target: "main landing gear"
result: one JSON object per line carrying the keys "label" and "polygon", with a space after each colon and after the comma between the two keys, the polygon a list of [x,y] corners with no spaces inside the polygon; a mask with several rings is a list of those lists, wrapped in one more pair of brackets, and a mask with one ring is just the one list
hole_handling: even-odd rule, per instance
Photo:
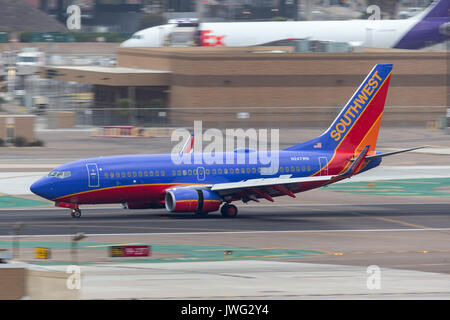
{"label": "main landing gear", "polygon": [[71,214],[72,218],[80,218],[81,216],[81,210],[78,208],[74,208],[76,209],[72,209]]}
{"label": "main landing gear", "polygon": [[237,216],[238,212],[238,210],[236,206],[232,204],[225,203],[222,207],[221,210],[221,215],[226,218],[233,218]]}

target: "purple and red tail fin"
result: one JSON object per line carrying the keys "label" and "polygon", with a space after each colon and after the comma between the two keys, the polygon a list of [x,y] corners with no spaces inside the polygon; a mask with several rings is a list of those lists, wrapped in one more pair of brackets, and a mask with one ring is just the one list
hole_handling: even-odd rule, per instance
{"label": "purple and red tail fin", "polygon": [[317,138],[309,141],[286,149],[293,151],[322,149],[336,151],[352,152],[356,154],[362,151],[366,145],[370,145],[369,155],[374,153],[383,112],[390,80],[393,64],[378,64],[372,70],[331,125],[324,134]]}

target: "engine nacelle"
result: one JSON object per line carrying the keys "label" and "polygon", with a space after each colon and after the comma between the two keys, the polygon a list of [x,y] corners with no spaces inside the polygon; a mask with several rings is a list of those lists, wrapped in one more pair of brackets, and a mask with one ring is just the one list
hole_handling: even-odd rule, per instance
{"label": "engine nacelle", "polygon": [[222,201],[219,195],[215,192],[207,190],[199,190],[188,188],[174,188],[166,191],[165,202],[166,209],[171,212],[194,212],[203,213],[215,211],[219,210],[220,205]]}
{"label": "engine nacelle", "polygon": [[448,22],[446,23],[441,25],[439,29],[440,33],[446,36],[450,36],[450,22]]}

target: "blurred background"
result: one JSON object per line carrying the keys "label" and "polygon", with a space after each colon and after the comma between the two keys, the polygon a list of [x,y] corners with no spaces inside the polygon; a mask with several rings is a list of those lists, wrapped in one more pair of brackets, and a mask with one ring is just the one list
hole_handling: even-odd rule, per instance
{"label": "blurred background", "polygon": [[[378,49],[359,43],[338,43],[309,40],[290,39],[269,43],[264,47],[232,48],[214,47],[200,48],[194,37],[202,23],[215,22],[368,19],[366,8],[371,5],[378,5],[382,19],[405,19],[421,13],[432,2],[425,0],[316,0],[219,0],[215,1],[147,0],[22,0],[14,1],[0,0],[1,13],[0,36],[0,113],[5,114],[33,114],[36,128],[41,129],[102,127],[110,126],[157,127],[190,127],[194,119],[205,121],[208,127],[275,127],[287,128],[327,126],[350,96],[354,89],[376,62],[394,62],[395,68],[383,125],[433,127],[445,128],[448,87],[446,57],[447,43],[433,44],[421,50]],[[168,24],[176,24],[171,34],[165,35],[161,47],[129,49],[120,45],[142,29]],[[71,18],[66,8],[75,4],[82,10],[79,29],[70,31],[65,23]],[[10,127],[10,137],[2,137],[10,140],[15,134]]]}
{"label": "blurred background", "polygon": [[[0,0],[0,215],[0,299],[181,299],[234,298],[291,299],[331,297],[408,298],[450,297],[449,236],[448,210],[450,201],[450,138],[449,41],[449,18],[443,14],[423,20],[432,0],[27,0]],[[261,128],[280,129],[280,148],[317,137],[326,129],[376,63],[392,63],[394,67],[376,151],[386,152],[426,145],[430,147],[386,158],[379,169],[347,182],[299,195],[297,199],[281,198],[275,203],[242,206],[243,214],[238,219],[223,219],[214,213],[207,217],[156,210],[126,211],[118,205],[88,207],[82,219],[71,219],[68,210],[32,194],[28,186],[56,167],[78,159],[121,154],[168,153],[173,149],[169,141],[173,128],[191,128],[195,120],[203,120],[203,128]],[[383,290],[374,292],[366,288],[367,265],[383,266]],[[140,245],[151,246],[151,255],[143,257],[113,257],[112,248]],[[83,265],[82,290],[67,289],[68,265]],[[340,27],[352,19],[354,39],[341,40]],[[287,26],[276,39],[269,35],[280,26]],[[399,40],[386,44],[386,39],[397,32]],[[292,36],[292,31],[304,28],[303,36]],[[431,33],[424,32],[429,26],[437,26]]]}

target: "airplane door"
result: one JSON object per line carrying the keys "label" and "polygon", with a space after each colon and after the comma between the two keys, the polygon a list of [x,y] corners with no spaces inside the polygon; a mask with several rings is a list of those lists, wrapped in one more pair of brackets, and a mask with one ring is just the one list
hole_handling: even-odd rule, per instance
{"label": "airplane door", "polygon": [[198,167],[197,170],[197,178],[200,182],[201,181],[205,180],[205,169],[202,167]]}
{"label": "airplane door", "polygon": [[86,164],[88,175],[88,186],[91,187],[99,187],[99,175],[98,168],[96,163],[89,163],[91,164]]}
{"label": "airplane door", "polygon": [[321,171],[321,175],[324,176],[328,175],[328,162],[327,157],[319,157],[319,164]]}

